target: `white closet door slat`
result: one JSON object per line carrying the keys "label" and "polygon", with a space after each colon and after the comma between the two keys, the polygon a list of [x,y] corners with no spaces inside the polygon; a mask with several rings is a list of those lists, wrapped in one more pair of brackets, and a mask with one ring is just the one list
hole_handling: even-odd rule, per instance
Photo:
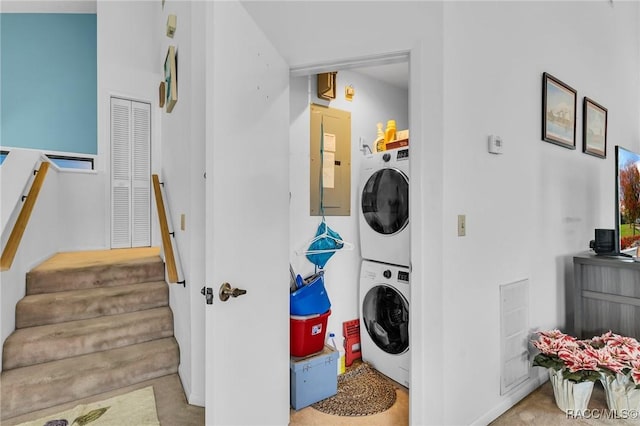
{"label": "white closet door slat", "polygon": [[132,182],[133,186],[132,199],[132,215],[133,223],[132,246],[137,247],[150,246],[150,203],[151,199],[150,194],[151,189],[150,174],[150,104],[136,102],[132,102],[132,151],[133,171]]}
{"label": "white closet door slat", "polygon": [[131,246],[131,226],[130,215],[131,207],[130,203],[131,183],[131,102],[115,98],[111,98],[111,205],[112,209],[111,220],[111,248],[122,248]]}

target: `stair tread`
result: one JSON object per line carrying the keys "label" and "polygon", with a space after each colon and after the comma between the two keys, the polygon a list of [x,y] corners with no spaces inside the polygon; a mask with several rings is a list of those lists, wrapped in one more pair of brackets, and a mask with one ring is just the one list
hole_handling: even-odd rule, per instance
{"label": "stair tread", "polygon": [[165,278],[164,264],[156,248],[140,249],[58,253],[28,272],[26,278],[26,295],[60,292],[79,289],[98,288],[161,280]]}
{"label": "stair tread", "polygon": [[83,251],[63,252],[55,254],[31,270],[31,272],[39,272],[70,269],[99,266],[112,266],[119,263],[127,264],[136,263],[142,263],[152,261],[156,262],[161,260],[158,247],[145,247],[141,248],[109,250],[97,250]]}
{"label": "stair tread", "polygon": [[61,292],[31,295],[26,296],[17,303],[16,310],[16,328],[20,328],[89,318],[101,315],[109,315],[153,308],[168,305],[168,288],[166,282],[162,281],[151,282],[109,287],[65,291]]}
{"label": "stair tread", "polygon": [[179,349],[174,337],[169,337],[124,347],[8,370],[1,373],[2,383],[0,398],[2,406],[2,418],[10,418],[24,413],[78,399],[126,386],[134,383],[177,372],[179,360]]}
{"label": "stair tread", "polygon": [[159,255],[159,248],[147,248],[58,253],[28,272],[26,278],[26,296],[16,304],[16,329],[3,344],[3,369],[0,373],[0,420],[66,403],[168,375],[177,373],[180,360],[180,351],[173,333],[173,315],[169,306],[169,287],[165,280],[164,264]]}
{"label": "stair tread", "polygon": [[50,324],[19,329],[10,335],[5,342],[3,350],[3,371],[24,366],[88,353],[92,351],[110,349],[151,340],[157,338],[173,336],[173,317],[170,307],[162,307],[128,313],[60,323]]}

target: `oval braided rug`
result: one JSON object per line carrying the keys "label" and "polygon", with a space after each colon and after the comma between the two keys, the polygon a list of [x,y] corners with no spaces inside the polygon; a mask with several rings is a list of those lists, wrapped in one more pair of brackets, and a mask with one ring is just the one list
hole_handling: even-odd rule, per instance
{"label": "oval braided rug", "polygon": [[324,413],[341,416],[365,416],[382,412],[390,408],[396,402],[396,394],[395,387],[368,364],[364,363],[338,377],[338,387],[336,395],[313,404],[312,407]]}

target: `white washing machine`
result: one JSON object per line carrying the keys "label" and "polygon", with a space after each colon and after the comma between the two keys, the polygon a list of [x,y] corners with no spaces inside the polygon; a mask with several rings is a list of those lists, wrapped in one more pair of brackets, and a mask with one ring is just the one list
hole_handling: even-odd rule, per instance
{"label": "white washing machine", "polygon": [[359,295],[360,307],[360,331],[362,359],[370,364],[377,370],[404,386],[409,387],[410,379],[409,315],[410,285],[409,277],[410,273],[409,268],[362,260]]}
{"label": "white washing machine", "polygon": [[360,176],[360,198],[359,221],[361,253],[363,259],[410,267],[409,190],[409,148],[400,148],[368,155],[363,159]]}

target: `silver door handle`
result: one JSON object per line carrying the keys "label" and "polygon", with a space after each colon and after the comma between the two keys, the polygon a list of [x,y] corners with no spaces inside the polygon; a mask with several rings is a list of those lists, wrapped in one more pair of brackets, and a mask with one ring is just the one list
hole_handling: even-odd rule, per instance
{"label": "silver door handle", "polygon": [[242,295],[247,294],[246,290],[241,289],[237,288],[232,288],[230,284],[225,282],[221,286],[219,292],[219,297],[222,302],[227,301],[231,297],[235,298]]}

